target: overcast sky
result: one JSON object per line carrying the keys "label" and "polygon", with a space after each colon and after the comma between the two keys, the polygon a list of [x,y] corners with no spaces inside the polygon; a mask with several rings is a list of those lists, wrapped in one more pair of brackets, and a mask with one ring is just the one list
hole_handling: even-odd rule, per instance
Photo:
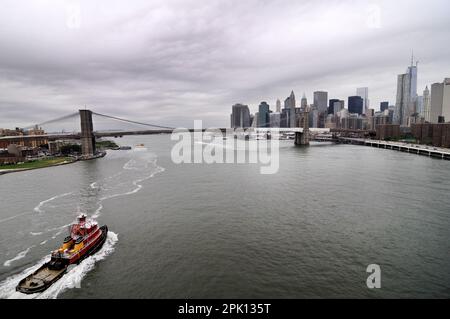
{"label": "overcast sky", "polygon": [[276,99],[284,100],[293,89],[298,98],[305,92],[311,104],[314,90],[327,90],[330,98],[345,98],[356,93],[356,87],[368,86],[372,107],[378,110],[380,101],[386,100],[394,104],[397,74],[404,73],[410,62],[412,48],[419,61],[418,87],[420,96],[425,86],[450,76],[450,6],[448,0],[415,1],[411,0],[365,1],[300,0],[280,1],[258,0],[220,1],[210,0],[148,1],[38,0],[32,1],[2,0],[0,11],[0,127],[25,126],[74,112],[85,105],[98,112],[162,125],[193,127],[193,119],[203,119],[206,126],[229,126],[229,116],[233,103],[246,103],[255,112],[260,101],[266,101],[274,108]]}

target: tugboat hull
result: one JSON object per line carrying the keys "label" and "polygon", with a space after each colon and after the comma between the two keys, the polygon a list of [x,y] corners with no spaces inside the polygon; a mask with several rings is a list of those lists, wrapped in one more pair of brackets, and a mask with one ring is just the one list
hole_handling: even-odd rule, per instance
{"label": "tugboat hull", "polygon": [[[42,292],[49,288],[52,284],[59,280],[67,271],[70,264],[64,264],[56,269],[52,263],[53,262],[48,262],[45,264],[32,274],[20,281],[15,290],[25,294],[32,294]],[[79,258],[75,264],[79,264],[83,260],[99,251],[105,242],[107,237],[108,230],[107,226],[103,226],[99,229],[103,232],[98,242],[93,246],[84,254]]]}

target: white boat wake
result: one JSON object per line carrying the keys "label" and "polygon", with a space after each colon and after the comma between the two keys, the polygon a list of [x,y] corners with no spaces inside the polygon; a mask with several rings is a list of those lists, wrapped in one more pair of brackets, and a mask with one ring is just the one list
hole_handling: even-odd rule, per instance
{"label": "white boat wake", "polygon": [[15,257],[9,260],[5,261],[3,265],[6,267],[12,266],[10,265],[15,261],[25,258],[28,253],[34,246],[32,246],[23,251],[18,253]]}
{"label": "white boat wake", "polygon": [[[136,153],[132,152],[134,156],[123,165],[122,170],[102,179],[91,182],[88,188],[75,192],[65,193],[54,196],[41,202],[33,209],[33,213],[37,213],[48,218],[57,212],[58,208],[63,206],[65,210],[78,208],[80,197],[90,192],[93,201],[87,203],[85,210],[93,212],[91,218],[96,219],[100,216],[104,206],[104,201],[119,197],[135,194],[144,187],[143,182],[164,171],[163,167],[157,165],[157,157],[152,154],[140,151]],[[104,258],[113,251],[113,246],[118,239],[116,234],[109,232],[107,240],[101,250],[96,254],[86,259],[79,265],[68,271],[62,278],[43,293],[29,296],[16,292],[15,288],[20,280],[32,273],[49,260],[50,255],[39,261],[36,265],[25,270],[20,274],[11,276],[0,283],[0,298],[56,298],[63,290],[79,286],[82,279],[94,266],[95,262]],[[18,261],[26,257],[29,252],[35,247],[46,245],[53,239],[55,239],[64,232],[68,225],[55,227],[30,231],[30,236],[37,237],[40,243],[36,246],[32,246],[20,252],[13,258],[4,262],[3,266],[9,267]],[[50,232],[56,232],[51,235],[45,235]]]}
{"label": "white boat wake", "polygon": [[69,270],[65,275],[46,290],[44,292],[30,295],[23,294],[15,290],[16,286],[21,280],[34,272],[50,259],[50,255],[49,255],[42,259],[35,265],[25,270],[21,273],[10,277],[0,283],[0,299],[56,299],[60,293],[68,289],[81,288],[81,282],[82,280],[88,272],[95,268],[95,263],[104,259],[114,251],[114,247],[118,240],[118,235],[113,232],[109,231],[107,238],[102,248],[95,254],[87,258],[80,263]]}
{"label": "white boat wake", "polygon": [[46,200],[42,201],[34,208],[34,212],[38,213],[42,213],[45,211],[41,208],[43,208],[43,206],[57,199],[65,197],[70,195],[74,193],[71,192],[70,193],[66,193],[58,195],[57,195]]}

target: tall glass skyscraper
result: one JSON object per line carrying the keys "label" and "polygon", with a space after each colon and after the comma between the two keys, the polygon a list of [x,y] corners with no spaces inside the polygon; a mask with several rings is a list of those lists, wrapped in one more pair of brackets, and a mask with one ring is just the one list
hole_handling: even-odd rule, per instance
{"label": "tall glass skyscraper", "polygon": [[276,105],[276,111],[277,113],[281,113],[281,101],[278,99],[277,98]]}
{"label": "tall glass skyscraper", "polygon": [[348,98],[348,109],[349,113],[353,114],[357,114],[362,115],[363,113],[364,99],[359,96],[352,96]]}
{"label": "tall glass skyscraper", "polygon": [[314,92],[314,104],[315,108],[320,112],[318,113],[327,113],[328,109],[328,92],[321,91],[318,91]]}
{"label": "tall glass skyscraper", "polygon": [[367,114],[367,113],[369,106],[369,101],[368,94],[369,96],[369,91],[368,87],[364,87],[362,88],[357,88],[356,92],[356,96],[360,96],[363,100],[363,114]]}
{"label": "tall glass skyscraper", "polygon": [[301,100],[301,107],[303,111],[307,111],[308,107],[308,104],[307,99],[305,94],[304,92]]}
{"label": "tall glass skyscraper", "polygon": [[403,126],[409,126],[411,122],[409,122],[411,115],[416,112],[417,88],[417,63],[415,67],[413,64],[413,58],[411,65],[408,69],[406,73],[398,75],[397,88],[397,92],[395,109],[394,114],[394,122]]}
{"label": "tall glass skyscraper", "polygon": [[428,86],[427,85],[423,93],[423,99],[424,113],[424,117],[425,121],[430,122],[430,109],[431,105],[430,100],[430,92],[428,88]]}
{"label": "tall glass skyscraper", "polygon": [[258,126],[262,128],[265,128],[270,127],[270,106],[265,102],[261,102],[260,106],[259,104],[259,108],[258,117],[259,117],[258,122]]}
{"label": "tall glass skyscraper", "polygon": [[233,105],[232,109],[231,120],[231,128],[246,128],[250,127],[250,113],[249,108],[247,105],[237,104]]}
{"label": "tall glass skyscraper", "polygon": [[286,122],[286,127],[290,127],[292,128],[296,126],[296,117],[295,112],[296,104],[296,100],[294,92],[292,91],[290,96],[285,100],[285,103],[283,113],[286,113],[287,117]]}

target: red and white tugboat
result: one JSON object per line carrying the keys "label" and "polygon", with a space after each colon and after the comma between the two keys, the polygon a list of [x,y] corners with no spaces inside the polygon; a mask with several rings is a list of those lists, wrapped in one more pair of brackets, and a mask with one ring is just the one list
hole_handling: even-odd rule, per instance
{"label": "red and white tugboat", "polygon": [[63,244],[59,249],[52,252],[50,261],[45,264],[35,272],[19,282],[16,290],[26,294],[31,294],[41,292],[45,290],[64,275],[70,265],[77,264],[84,259],[97,252],[103,245],[106,240],[108,231],[107,226],[99,227],[96,221],[87,219],[86,214],[82,214],[77,217],[77,222],[70,226],[70,236],[66,237]]}

